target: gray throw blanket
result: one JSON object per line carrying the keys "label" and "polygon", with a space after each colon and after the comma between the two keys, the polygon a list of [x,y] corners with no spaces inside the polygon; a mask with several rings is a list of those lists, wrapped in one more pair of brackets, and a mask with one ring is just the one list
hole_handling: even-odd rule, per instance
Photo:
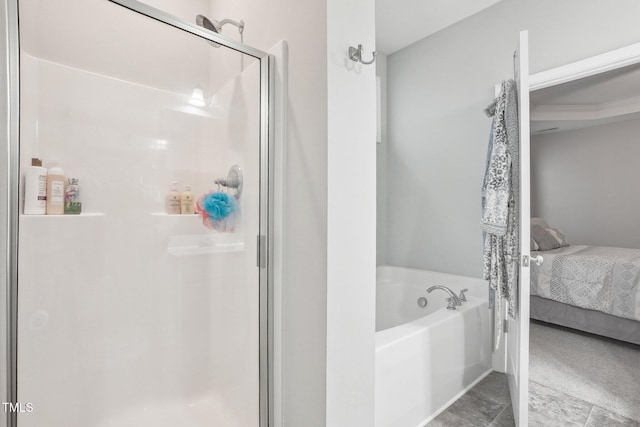
{"label": "gray throw blanket", "polygon": [[[515,318],[517,298],[519,259],[519,139],[517,89],[514,80],[502,81],[500,94],[496,101],[496,108],[493,120],[487,158],[487,164],[482,191],[482,227],[484,234],[484,261],[483,278],[489,281],[491,297],[498,320],[501,310],[501,299],[506,298],[509,302],[509,315]],[[501,333],[502,321],[497,321],[497,338]],[[507,256],[512,257],[512,262],[507,262]]]}

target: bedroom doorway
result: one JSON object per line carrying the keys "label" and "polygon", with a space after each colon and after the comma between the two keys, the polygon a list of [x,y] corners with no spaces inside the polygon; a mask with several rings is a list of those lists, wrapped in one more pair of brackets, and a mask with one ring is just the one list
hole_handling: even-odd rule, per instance
{"label": "bedroom doorway", "polygon": [[552,414],[557,421],[575,425],[636,425],[640,420],[640,230],[636,223],[640,215],[640,196],[636,195],[640,174],[636,159],[640,158],[640,145],[636,136],[640,133],[640,43],[631,46],[531,76],[530,95],[531,177],[531,257],[542,256],[542,265],[531,264],[531,287],[529,359],[529,423],[542,422]]}

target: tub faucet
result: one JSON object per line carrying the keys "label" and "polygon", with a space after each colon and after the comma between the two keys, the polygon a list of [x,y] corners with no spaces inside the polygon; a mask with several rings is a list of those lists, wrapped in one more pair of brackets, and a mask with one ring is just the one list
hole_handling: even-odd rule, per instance
{"label": "tub faucet", "polygon": [[434,290],[439,289],[449,294],[451,296],[447,299],[448,303],[447,309],[452,310],[456,310],[456,307],[462,305],[462,302],[459,297],[455,295],[453,291],[447,287],[442,285],[435,285],[427,289],[428,294]]}

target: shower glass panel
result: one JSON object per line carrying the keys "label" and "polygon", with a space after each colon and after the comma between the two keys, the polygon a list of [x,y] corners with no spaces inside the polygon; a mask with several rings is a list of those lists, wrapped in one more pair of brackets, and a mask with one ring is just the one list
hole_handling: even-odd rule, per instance
{"label": "shower glass panel", "polygon": [[[260,60],[224,47],[215,48],[202,38],[106,0],[36,0],[19,2],[20,36],[20,166],[21,188],[32,158],[39,158],[46,168],[58,163],[66,179],[79,179],[81,214],[24,215],[21,199],[19,222],[18,291],[18,402],[32,404],[33,411],[17,414],[19,427],[69,427],[258,426],[260,422],[260,275],[256,260],[261,210],[261,149],[264,103]],[[208,214],[167,214],[167,196],[173,182],[180,194],[188,184],[196,200],[202,196]],[[50,176],[49,203],[55,203],[61,195],[65,207],[72,208],[68,184],[61,190]],[[226,176],[233,165],[240,166],[242,190],[213,183]]]}

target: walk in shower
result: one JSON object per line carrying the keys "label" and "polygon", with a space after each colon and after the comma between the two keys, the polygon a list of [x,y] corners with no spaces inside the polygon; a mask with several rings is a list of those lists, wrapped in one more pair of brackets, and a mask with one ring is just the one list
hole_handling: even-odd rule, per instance
{"label": "walk in shower", "polygon": [[[0,208],[10,227],[1,230],[2,251],[8,250],[2,283],[8,294],[6,332],[7,395],[1,399],[16,404],[7,413],[7,425],[60,427],[267,426],[269,417],[269,333],[270,137],[269,55],[197,25],[195,13],[190,20],[175,17],[141,2],[126,0],[3,0],[6,55],[8,111],[3,116],[3,171]],[[81,214],[24,215],[25,175],[35,157],[48,169],[56,165],[64,171],[64,183],[76,177],[80,188]],[[172,189],[188,195],[188,185],[199,204],[195,212],[183,204],[172,214],[166,198]],[[217,217],[208,210],[206,196],[216,194],[234,207]]]}

